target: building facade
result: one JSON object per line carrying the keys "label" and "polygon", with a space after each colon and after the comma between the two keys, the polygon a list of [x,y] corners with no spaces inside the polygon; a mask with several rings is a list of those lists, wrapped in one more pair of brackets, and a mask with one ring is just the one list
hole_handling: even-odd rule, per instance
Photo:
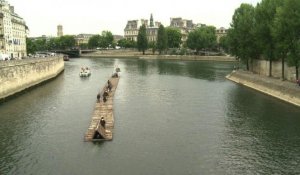
{"label": "building facade", "polygon": [[190,31],[194,30],[196,26],[193,22],[194,21],[190,20],[183,19],[180,17],[176,17],[178,18],[170,18],[170,27],[171,27],[179,29],[182,35],[182,41],[185,42],[187,40],[188,34]]}
{"label": "building facade", "polygon": [[80,34],[76,36],[75,35],[76,45],[76,46],[80,46],[83,45],[88,44],[89,39],[93,36],[95,35],[93,34]]}
{"label": "building facade", "polygon": [[149,21],[145,19],[137,20],[129,20],[124,30],[124,38],[128,39],[129,40],[137,41],[137,40],[139,29],[143,24],[147,27],[146,28],[147,38],[149,42],[153,41],[154,43],[157,39],[157,37],[158,29],[161,24],[160,22],[154,22],[152,13],[150,19],[150,24]]}
{"label": "building facade", "polygon": [[62,25],[58,25],[57,28],[57,37],[59,37],[63,36],[63,26]]}
{"label": "building facade", "polygon": [[21,58],[27,56],[26,47],[26,37],[27,31],[28,29],[24,20],[19,15],[15,13],[14,8],[14,7],[10,5],[7,1],[3,0],[0,0],[0,54],[5,54],[9,55],[10,58]]}
{"label": "building facade", "polygon": [[220,38],[227,35],[227,29],[223,27],[220,28],[216,30],[217,40],[218,44],[220,42]]}

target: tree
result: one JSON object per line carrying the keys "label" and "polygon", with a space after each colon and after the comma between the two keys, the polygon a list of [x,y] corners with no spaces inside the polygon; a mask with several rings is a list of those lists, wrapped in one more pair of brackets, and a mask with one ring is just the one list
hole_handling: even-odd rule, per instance
{"label": "tree", "polygon": [[167,46],[168,42],[167,44],[168,41],[167,34],[163,25],[160,25],[158,30],[157,39],[157,48],[159,52],[159,54],[160,54],[167,49],[168,45]]}
{"label": "tree", "polygon": [[219,46],[227,53],[229,53],[229,37],[225,35],[226,36],[222,36],[219,41]]}
{"label": "tree", "polygon": [[174,28],[170,27],[167,27],[165,31],[166,31],[167,35],[167,38],[168,48],[178,48],[180,47],[182,35],[179,29]]}
{"label": "tree", "polygon": [[296,75],[296,79],[300,78],[299,77],[299,73],[298,71],[300,63],[300,29],[299,31],[300,25],[300,1],[298,0],[285,0],[282,7],[277,8],[277,13],[275,19],[273,31],[273,33],[277,40],[277,47],[282,55],[286,55],[289,65],[294,66],[295,66]]}
{"label": "tree", "polygon": [[109,31],[103,31],[101,36],[99,40],[99,46],[102,48],[107,48],[112,46],[113,44],[114,38],[111,32]]}
{"label": "tree", "polygon": [[268,59],[269,61],[269,76],[272,76],[272,61],[276,59],[276,41],[274,36],[271,31],[273,27],[274,21],[275,16],[277,8],[281,6],[283,2],[282,0],[262,0],[262,2],[257,5],[255,11],[255,22],[254,31],[259,49],[258,51],[262,53],[263,57]]}
{"label": "tree", "polygon": [[188,38],[186,42],[188,47],[191,49],[195,49],[198,55],[199,51],[205,49],[210,49],[216,46],[217,41],[216,38],[216,32],[215,27],[211,26],[202,26],[189,33]]}
{"label": "tree", "polygon": [[46,44],[47,50],[51,50],[60,49],[61,47],[60,39],[58,38],[50,38],[47,42]]}
{"label": "tree", "polygon": [[99,43],[101,36],[99,35],[95,35],[91,37],[90,36],[88,43],[88,47],[91,48],[95,48],[99,47]]}
{"label": "tree", "polygon": [[255,42],[254,28],[254,24],[255,20],[254,16],[255,12],[255,8],[252,5],[243,3],[238,9],[236,9],[232,19],[231,27],[228,31],[227,36],[229,37],[228,40],[230,49],[230,53],[245,62],[247,66],[247,70],[249,70],[249,61],[253,61],[251,59],[258,58],[259,54],[256,41]]}
{"label": "tree", "polygon": [[60,45],[61,49],[69,49],[75,46],[75,41],[76,43],[74,36],[68,35],[63,35],[65,36],[61,36],[59,39],[60,41]]}
{"label": "tree", "polygon": [[36,46],[33,40],[29,38],[26,38],[26,45],[27,53],[30,54],[35,54],[36,50],[37,52]]}
{"label": "tree", "polygon": [[36,51],[45,51],[46,49],[46,39],[44,38],[40,39],[38,39],[34,41],[34,46],[35,44]]}
{"label": "tree", "polygon": [[145,51],[148,47],[148,42],[147,38],[146,29],[145,25],[142,25],[139,29],[137,40],[137,46],[138,50],[143,52],[143,56],[145,53]]}
{"label": "tree", "polygon": [[156,47],[156,42],[154,41],[150,41],[152,42],[148,42],[150,43],[148,44],[151,49],[152,49],[152,53],[155,54],[156,49],[157,45]]}

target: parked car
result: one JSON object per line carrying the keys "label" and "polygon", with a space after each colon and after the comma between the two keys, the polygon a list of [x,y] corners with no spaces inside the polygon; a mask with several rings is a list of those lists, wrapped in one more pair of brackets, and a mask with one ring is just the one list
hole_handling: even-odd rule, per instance
{"label": "parked car", "polygon": [[0,60],[10,60],[10,58],[8,54],[0,54]]}

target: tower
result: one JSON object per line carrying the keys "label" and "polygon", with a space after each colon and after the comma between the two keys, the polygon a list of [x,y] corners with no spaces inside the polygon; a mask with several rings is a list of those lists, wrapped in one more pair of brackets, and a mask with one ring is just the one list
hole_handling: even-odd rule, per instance
{"label": "tower", "polygon": [[63,36],[63,26],[62,25],[58,25],[57,28],[57,36],[59,37]]}
{"label": "tower", "polygon": [[151,13],[150,20],[150,27],[154,27],[153,16]]}

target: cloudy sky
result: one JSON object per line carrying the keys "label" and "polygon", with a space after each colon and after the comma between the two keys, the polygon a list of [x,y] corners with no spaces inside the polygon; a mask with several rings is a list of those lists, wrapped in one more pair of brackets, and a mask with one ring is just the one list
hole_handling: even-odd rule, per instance
{"label": "cloudy sky", "polygon": [[169,26],[171,17],[181,17],[185,19],[192,19],[194,23],[200,23],[217,26],[217,28],[222,27],[229,27],[234,10],[239,7],[241,3],[249,3],[255,5],[262,0],[153,0],[151,1],[139,0],[61,0],[6,0],[15,7],[15,12],[24,18],[30,30],[30,36],[39,36],[43,35],[52,36],[56,36],[56,28],[58,24],[63,25],[64,34],[73,34],[86,33],[97,34],[104,30],[108,30],[115,34],[123,35],[127,20],[142,19],[149,19],[152,12],[155,21],[159,21],[165,26]]}

